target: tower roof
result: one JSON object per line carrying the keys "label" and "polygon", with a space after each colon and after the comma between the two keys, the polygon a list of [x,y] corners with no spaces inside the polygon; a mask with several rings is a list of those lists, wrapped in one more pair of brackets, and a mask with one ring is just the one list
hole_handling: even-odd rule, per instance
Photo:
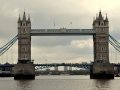
{"label": "tower roof", "polygon": [[20,15],[19,13],[18,23],[22,22],[21,21]]}
{"label": "tower roof", "polygon": [[109,22],[108,21],[107,15],[106,13],[106,17],[105,21]]}
{"label": "tower roof", "polygon": [[99,21],[102,20],[103,20],[102,13],[101,15],[101,11],[100,9],[99,16]]}
{"label": "tower roof", "polygon": [[28,15],[28,22],[32,22],[30,20],[30,15]]}
{"label": "tower roof", "polygon": [[26,19],[25,12],[24,12],[22,21],[26,21]]}

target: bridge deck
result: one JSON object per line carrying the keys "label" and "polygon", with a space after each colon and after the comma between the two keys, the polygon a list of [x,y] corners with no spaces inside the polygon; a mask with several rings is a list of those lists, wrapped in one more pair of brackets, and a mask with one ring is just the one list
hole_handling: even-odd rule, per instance
{"label": "bridge deck", "polygon": [[77,35],[93,35],[97,32],[96,31],[95,29],[31,29],[31,33],[30,31],[31,36],[64,36]]}
{"label": "bridge deck", "polygon": [[[73,63],[66,63],[68,64],[64,63],[65,64],[59,63],[54,63],[56,64],[52,63],[50,64],[34,64],[34,66],[92,66],[94,64],[90,64],[88,63],[86,64],[82,64],[80,63],[81,64],[77,63],[79,64]],[[14,67],[14,64],[0,64],[0,67]],[[114,66],[119,67],[120,67],[120,64],[115,64],[114,62]]]}

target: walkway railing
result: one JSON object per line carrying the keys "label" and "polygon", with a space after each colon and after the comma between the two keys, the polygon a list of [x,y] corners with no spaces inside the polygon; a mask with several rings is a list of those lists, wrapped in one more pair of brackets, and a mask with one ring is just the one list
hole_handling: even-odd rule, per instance
{"label": "walkway railing", "polygon": [[30,33],[31,33],[31,36],[58,36],[61,35],[59,36],[68,35],[93,35],[97,32],[96,31],[95,29],[32,29]]}

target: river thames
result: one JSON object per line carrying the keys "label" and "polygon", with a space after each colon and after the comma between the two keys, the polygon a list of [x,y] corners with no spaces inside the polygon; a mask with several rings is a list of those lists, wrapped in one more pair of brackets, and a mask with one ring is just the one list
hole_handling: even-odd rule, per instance
{"label": "river thames", "polygon": [[75,75],[71,76],[67,75],[62,76],[64,75],[53,76],[52,75],[48,76],[38,76],[34,77],[37,79],[33,80],[14,80],[14,78],[13,77],[7,78],[0,78],[0,90],[120,90],[120,77],[115,77],[115,79],[111,80],[94,79],[89,79],[89,75],[85,76],[79,75],[80,76]]}

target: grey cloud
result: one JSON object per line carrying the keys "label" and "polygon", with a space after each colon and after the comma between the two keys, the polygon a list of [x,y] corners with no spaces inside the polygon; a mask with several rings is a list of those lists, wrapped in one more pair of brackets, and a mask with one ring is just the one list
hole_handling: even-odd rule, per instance
{"label": "grey cloud", "polygon": [[[88,5],[89,4],[85,5],[84,0],[72,0],[74,1],[66,0],[37,0],[33,1],[29,0],[19,0],[21,1],[14,0],[10,0],[4,1],[6,0],[1,0],[0,7],[0,41],[3,41],[0,45],[1,47],[5,43],[12,39],[17,33],[17,26],[18,14],[20,13],[22,19],[24,8],[27,8],[25,9],[27,18],[29,13],[31,18],[32,24],[32,29],[49,29],[54,28],[54,22],[56,23],[55,27],[56,29],[62,27],[71,28],[69,24],[72,20],[72,23],[73,21],[72,28],[78,29],[91,29],[92,27],[93,16],[95,16],[99,11],[96,12],[97,7],[95,3],[93,3],[98,1],[90,1],[90,6]],[[43,56],[47,57],[46,58],[52,60],[49,62],[54,62],[57,60],[61,62],[66,61],[71,59],[73,60],[77,58],[82,57],[87,61],[89,58],[93,56],[93,48],[90,48],[86,47],[82,49],[77,48],[69,47],[72,40],[86,40],[90,38],[92,38],[92,36],[71,36],[58,37],[60,36],[53,37],[55,36],[47,37],[40,36],[38,37],[32,37],[32,48],[37,48],[32,51],[32,57],[35,58],[35,63],[40,62],[38,63],[44,62],[44,60]],[[119,11],[115,12],[116,8],[115,10],[104,9],[107,11],[102,11],[103,17],[108,11],[108,17],[110,24],[110,34],[114,36],[116,40],[120,40],[119,34],[120,32],[119,28],[120,28],[119,24],[120,18],[115,15],[119,15]],[[17,57],[15,53],[14,62],[18,61],[17,60]],[[14,52],[17,53],[17,48],[15,48]],[[17,43],[16,42],[15,47],[17,47]],[[52,54],[54,54],[57,56],[52,56]],[[51,56],[47,55],[50,54]]]}
{"label": "grey cloud", "polygon": [[31,42],[33,46],[40,47],[41,47],[45,46],[50,47],[62,45],[64,46],[65,45],[70,45],[71,41],[74,40],[84,40],[92,38],[92,34],[91,36],[38,36],[40,37],[33,36],[32,38],[32,42]]}

